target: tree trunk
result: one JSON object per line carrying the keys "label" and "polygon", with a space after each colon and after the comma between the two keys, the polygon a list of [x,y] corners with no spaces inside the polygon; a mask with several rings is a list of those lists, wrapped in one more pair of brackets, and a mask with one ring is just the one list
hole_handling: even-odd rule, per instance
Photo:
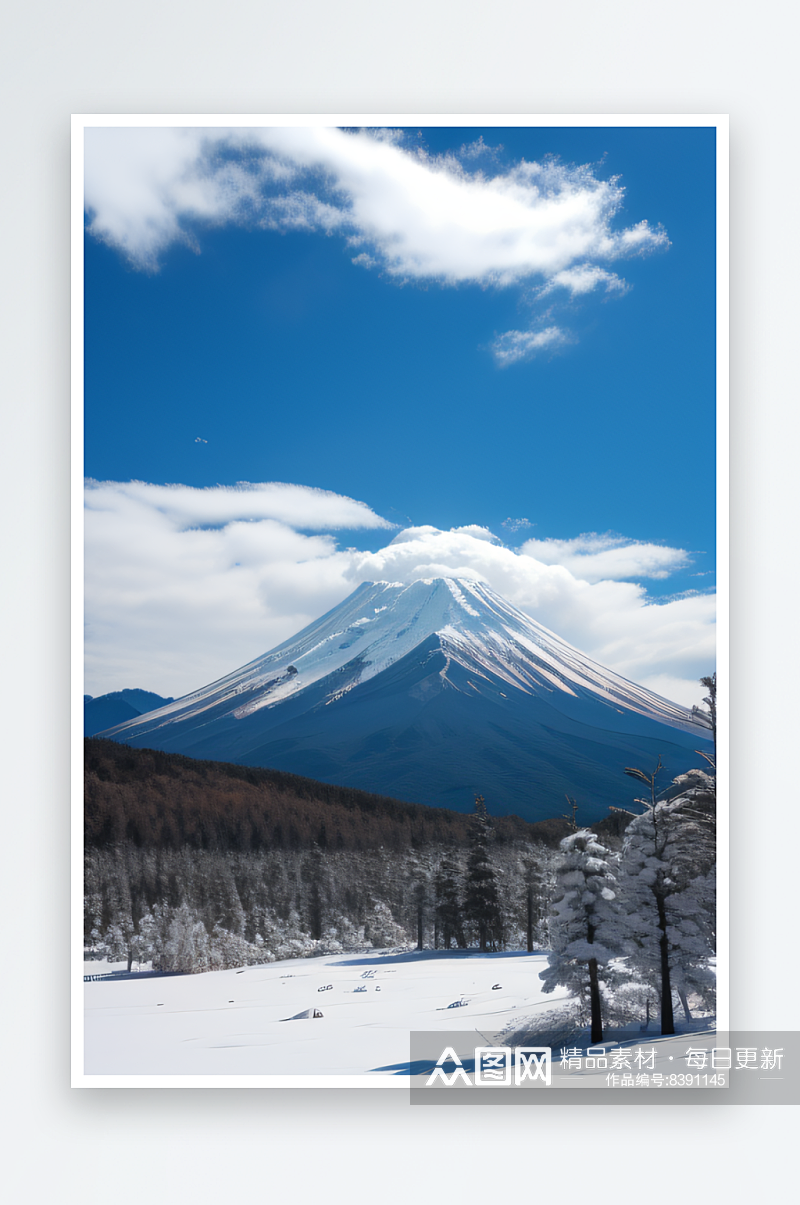
{"label": "tree trunk", "polygon": [[423,948],[424,941],[423,910],[421,903],[417,910],[417,949],[421,951]]}
{"label": "tree trunk", "polygon": [[599,988],[598,967],[597,960],[593,958],[588,962],[590,985],[591,1022],[591,1041],[593,1045],[602,1041],[603,1035],[601,1011],[601,1002]]}
{"label": "tree trunk", "polygon": [[527,893],[527,952],[533,952],[533,888],[529,885]]}
{"label": "tree trunk", "polygon": [[661,1035],[671,1035],[675,1033],[672,1001],[671,978],[670,972],[665,899],[663,895],[657,894],[656,899],[661,937],[659,941],[660,951],[661,979]]}
{"label": "tree trunk", "polygon": [[685,992],[682,988],[678,988],[677,990],[685,1015],[687,1022],[692,1022],[692,1017]]}

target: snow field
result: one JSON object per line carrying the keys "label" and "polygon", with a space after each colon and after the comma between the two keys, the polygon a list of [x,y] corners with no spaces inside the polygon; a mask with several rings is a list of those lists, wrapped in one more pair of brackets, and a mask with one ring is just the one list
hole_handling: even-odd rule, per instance
{"label": "snow field", "polygon": [[[266,965],[185,976],[85,983],[85,1074],[177,1075],[181,1074],[272,1075],[401,1073],[409,1058],[410,1030],[475,1030],[492,1035],[514,1021],[556,1008],[569,998],[565,988],[544,996],[539,975],[548,962],[546,953],[481,954],[466,952],[425,951],[353,954],[289,960]],[[288,1019],[308,1009],[322,1011],[322,1018]],[[398,1074],[398,1087],[408,1081]]]}

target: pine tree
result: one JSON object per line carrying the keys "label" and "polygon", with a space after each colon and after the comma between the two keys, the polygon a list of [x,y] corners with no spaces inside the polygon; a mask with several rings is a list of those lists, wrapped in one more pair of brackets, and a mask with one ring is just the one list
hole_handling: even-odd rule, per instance
{"label": "pine tree", "polygon": [[246,923],[246,917],[238,892],[230,858],[210,858],[206,856],[199,862],[197,877],[200,881],[200,889],[204,898],[203,919],[207,929],[210,933],[216,927],[238,936],[243,935]]}
{"label": "pine tree", "polygon": [[453,939],[459,948],[466,948],[457,878],[458,870],[451,858],[445,855],[441,861],[437,870],[434,884],[435,892],[435,945],[437,949],[440,935],[445,949],[450,949]]}
{"label": "pine tree", "polygon": [[525,921],[526,947],[528,952],[533,952],[536,935],[536,931],[544,915],[545,907],[545,877],[543,867],[543,846],[538,852],[538,857],[526,856],[522,862],[523,879],[525,891]]}
{"label": "pine tree", "polygon": [[475,798],[475,810],[473,814],[465,886],[464,914],[477,928],[480,951],[495,950],[503,943],[503,920],[499,903],[496,876],[491,862],[490,851],[491,828],[488,813],[484,799],[480,795]]}
{"label": "pine tree", "polygon": [[653,985],[661,1000],[661,1034],[675,1033],[672,991],[677,990],[689,1020],[688,988],[707,994],[714,986],[709,964],[714,951],[715,913],[715,780],[699,770],[674,781],[682,793],[669,799],[658,799],[655,780],[660,764],[651,776],[634,770],[625,771],[650,785],[650,799],[638,800],[646,809],[628,825],[620,866],[620,885],[629,942],[627,964],[642,980]]}
{"label": "pine tree", "polygon": [[716,761],[716,753],[717,741],[716,737],[717,725],[717,716],[716,705],[717,691],[716,670],[712,675],[699,678],[700,684],[706,688],[708,693],[703,700],[706,708],[700,708],[695,705],[692,709],[693,715],[705,726],[711,729],[714,748],[714,765]]}
{"label": "pine tree", "polygon": [[304,902],[308,928],[312,938],[316,941],[322,939],[326,918],[326,910],[324,898],[325,860],[324,853],[316,842],[303,861],[301,874],[305,887],[305,897]]}
{"label": "pine tree", "polygon": [[548,967],[541,976],[543,991],[550,993],[559,985],[567,986],[584,999],[588,998],[591,1020],[591,1040],[593,1044],[602,1041],[602,1004],[600,990],[601,981],[610,982],[616,977],[609,963],[622,952],[622,932],[619,925],[616,886],[606,849],[591,830],[580,830],[561,841],[562,861],[557,874],[557,891],[550,928],[551,948]]}
{"label": "pine tree", "polygon": [[406,923],[408,930],[416,934],[416,948],[420,950],[424,949],[427,921],[434,907],[432,896],[433,883],[431,861],[429,856],[413,854],[406,863],[406,880],[404,884],[404,895],[407,901],[406,914]]}

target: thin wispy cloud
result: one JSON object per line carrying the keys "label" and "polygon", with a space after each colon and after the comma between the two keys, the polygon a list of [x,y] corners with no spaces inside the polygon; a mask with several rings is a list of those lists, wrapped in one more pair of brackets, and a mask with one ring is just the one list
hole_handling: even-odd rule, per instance
{"label": "thin wispy cloud", "polygon": [[497,337],[492,344],[492,351],[496,362],[501,368],[520,361],[528,360],[545,351],[551,352],[570,343],[573,338],[570,333],[553,325],[542,329],[525,331],[511,330]]}
{"label": "thin wispy cloud", "polygon": [[181,530],[210,526],[218,526],[237,521],[273,520],[298,529],[322,530],[390,528],[394,526],[361,502],[323,489],[275,482],[199,488],[176,484],[159,485],[135,481],[125,483],[88,480],[85,484],[85,504],[88,511],[118,514],[138,508],[158,513]]}
{"label": "thin wispy cloud", "polygon": [[555,273],[546,284],[538,292],[537,296],[541,298],[559,289],[566,289],[573,298],[591,293],[601,287],[606,294],[621,296],[628,291],[630,285],[617,275],[595,265],[584,264]]}
{"label": "thin wispy cloud", "polygon": [[[605,665],[682,703],[699,702],[698,678],[714,664],[714,595],[694,593],[655,605],[638,582],[617,580],[638,567],[639,575],[662,576],[684,563],[684,551],[614,538],[580,537],[572,541],[528,541],[517,551],[503,545],[487,528],[471,524],[445,532],[433,527],[406,527],[376,551],[340,547],[331,532],[337,529],[386,529],[392,526],[363,503],[323,491],[275,483],[244,488],[203,490],[145,483],[88,482],[86,493],[86,689],[94,695],[135,685],[174,697],[202,686],[277,645],[345,598],[363,580],[411,581],[436,575],[483,579],[527,613]],[[627,554],[625,565],[612,557]]]}
{"label": "thin wispy cloud", "polygon": [[477,139],[469,143],[462,144],[458,151],[457,156],[458,160],[462,162],[466,162],[486,157],[497,160],[503,149],[502,143],[495,146],[486,143],[482,134]]}
{"label": "thin wispy cloud", "polygon": [[616,534],[585,533],[571,540],[548,539],[544,540],[530,539],[521,546],[520,553],[545,564],[565,566],[577,577],[585,581],[622,580],[642,577],[657,580],[665,579],[673,573],[687,567],[691,562],[687,551],[647,542],[635,541]]}
{"label": "thin wispy cloud", "polygon": [[[532,286],[542,294],[560,290],[570,299],[599,290],[621,294],[627,285],[608,265],[670,245],[665,230],[644,220],[630,227],[617,224],[625,193],[618,178],[601,179],[593,167],[550,160],[501,165],[497,149],[481,144],[464,145],[459,154],[429,155],[405,132],[324,128],[191,129],[99,127],[86,130],[85,200],[89,233],[118,249],[136,268],[156,271],[166,249],[178,241],[200,250],[204,228],[229,224],[340,235],[354,251],[353,263],[394,280],[489,287]],[[553,327],[526,332],[509,331],[495,342],[496,361],[505,366],[568,337]]]}

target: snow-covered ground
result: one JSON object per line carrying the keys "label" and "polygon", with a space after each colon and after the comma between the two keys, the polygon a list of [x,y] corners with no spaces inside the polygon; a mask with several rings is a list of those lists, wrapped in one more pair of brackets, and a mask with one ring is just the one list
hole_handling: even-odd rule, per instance
{"label": "snow-covered ground", "polygon": [[[182,976],[85,983],[85,1074],[118,1075],[358,1075],[403,1073],[409,1061],[410,1030],[474,1030],[491,1035],[531,1016],[558,1008],[568,1000],[566,989],[543,995],[538,975],[548,961],[545,953],[480,954],[473,952],[375,952],[290,960],[235,970]],[[321,1011],[323,1017],[288,1020],[309,1009]],[[86,974],[98,974],[111,968],[88,962]]]}

